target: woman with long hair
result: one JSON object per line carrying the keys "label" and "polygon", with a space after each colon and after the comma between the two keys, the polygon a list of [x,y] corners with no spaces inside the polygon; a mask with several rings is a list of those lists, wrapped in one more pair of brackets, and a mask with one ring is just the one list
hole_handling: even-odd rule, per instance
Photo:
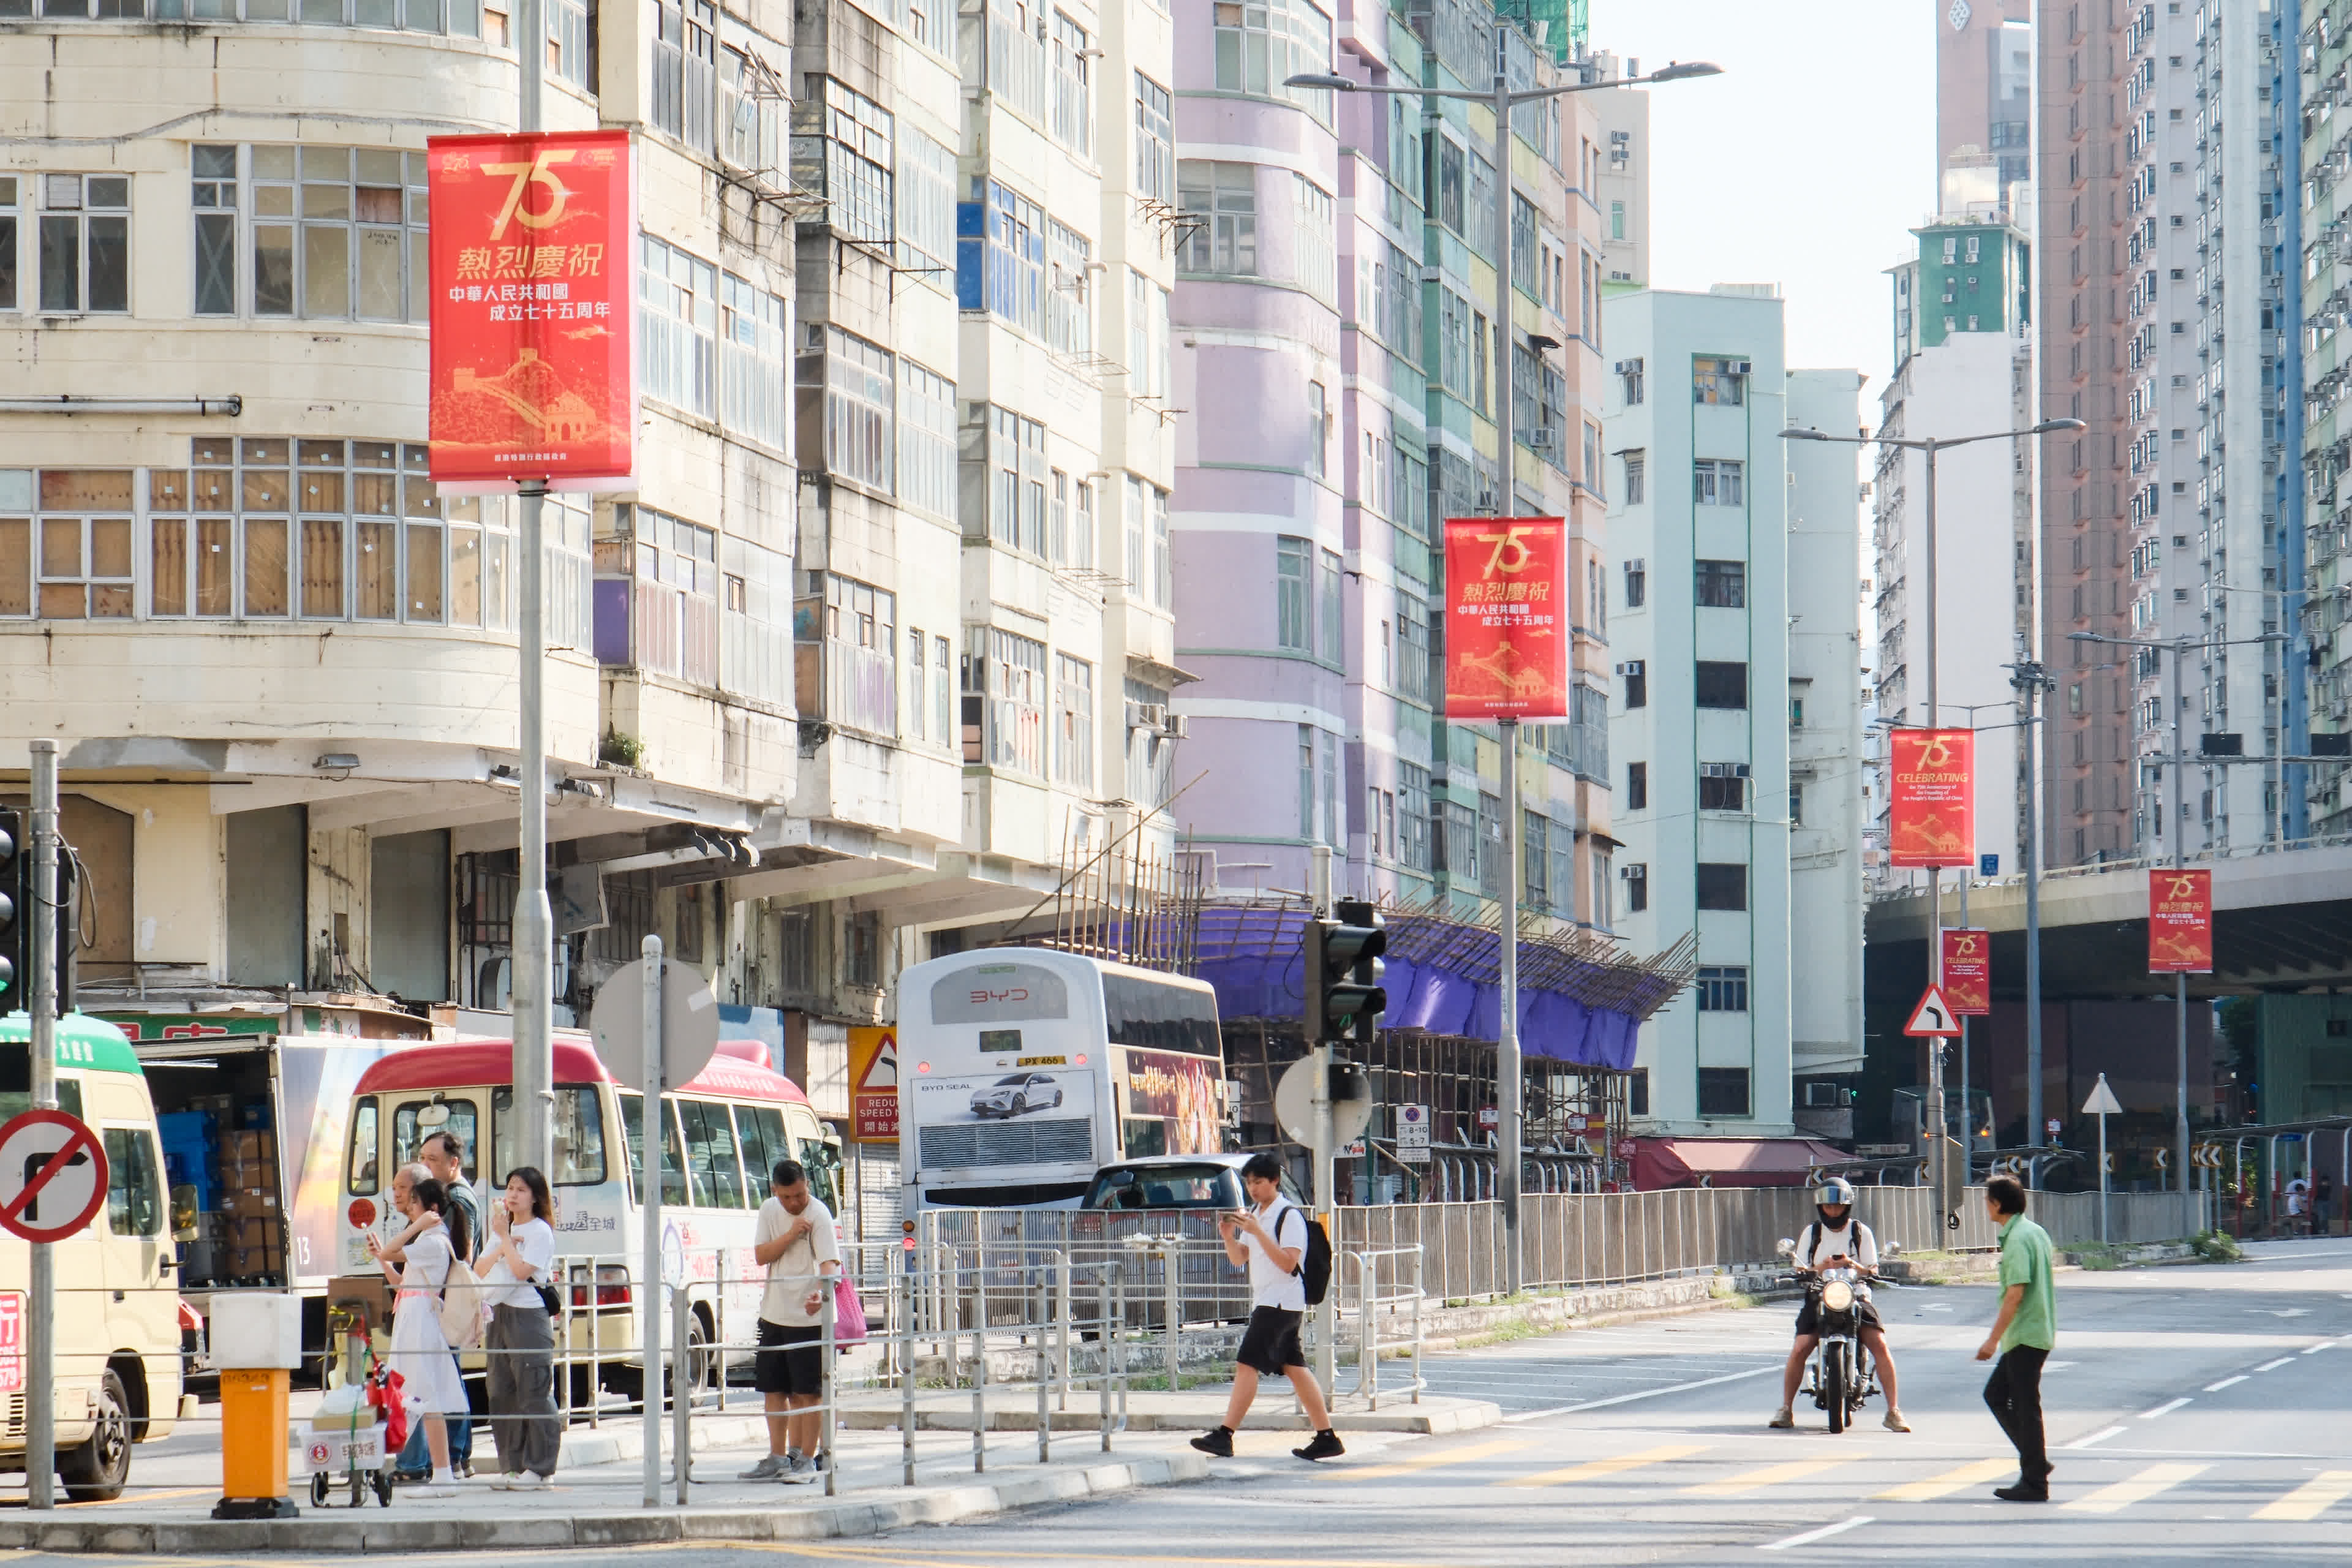
{"label": "woman with long hair", "polygon": [[490,1235],[476,1265],[492,1310],[487,1334],[488,1405],[500,1469],[490,1484],[496,1489],[530,1490],[549,1485],[558,1459],[562,1426],[553,1395],[553,1321],[540,1288],[550,1283],[555,1248],[552,1204],[548,1182],[538,1168],[515,1167],[489,1216]]}
{"label": "woman with long hair", "polygon": [[445,1188],[420,1166],[409,1166],[396,1174],[392,1190],[395,1207],[411,1221],[406,1233],[390,1244],[380,1243],[372,1232],[367,1242],[388,1279],[397,1286],[388,1363],[403,1379],[408,1404],[423,1426],[433,1469],[428,1483],[412,1494],[423,1498],[457,1496],[450,1467],[447,1418],[470,1418],[470,1407],[452,1349],[440,1323],[442,1295],[457,1252],[446,1219],[453,1208]]}

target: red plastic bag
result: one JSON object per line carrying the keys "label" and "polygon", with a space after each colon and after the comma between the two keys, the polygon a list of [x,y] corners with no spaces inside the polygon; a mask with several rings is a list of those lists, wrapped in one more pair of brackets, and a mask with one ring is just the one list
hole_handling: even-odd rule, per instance
{"label": "red plastic bag", "polygon": [[383,1363],[377,1362],[366,1379],[364,1404],[382,1412],[385,1426],[386,1454],[397,1454],[404,1445],[408,1436],[409,1419],[404,1393],[404,1378]]}

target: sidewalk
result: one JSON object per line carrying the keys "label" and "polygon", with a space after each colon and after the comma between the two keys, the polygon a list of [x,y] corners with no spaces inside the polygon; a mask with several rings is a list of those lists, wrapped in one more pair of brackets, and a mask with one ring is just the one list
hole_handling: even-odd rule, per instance
{"label": "sidewalk", "polygon": [[[660,1507],[643,1506],[641,1425],[632,1417],[568,1431],[554,1487],[536,1492],[499,1492],[488,1485],[495,1447],[477,1434],[478,1477],[452,1499],[419,1499],[398,1488],[389,1507],[348,1508],[348,1487],[314,1510],[299,1450],[289,1480],[301,1517],[276,1521],[220,1521],[208,1517],[220,1491],[217,1446],[133,1461],[134,1487],[115,1503],[64,1506],[47,1515],[0,1508],[0,1548],[119,1553],[474,1551],[691,1542],[773,1542],[870,1535],[918,1524],[967,1520],[1031,1506],[1204,1479],[1210,1463],[1185,1442],[1222,1416],[1223,1391],[1129,1394],[1127,1426],[1103,1453],[1096,1395],[1075,1393],[1053,1422],[1051,1463],[1038,1463],[1034,1390],[1006,1390],[988,1399],[983,1471],[974,1474],[971,1393],[932,1392],[919,1396],[916,1486],[905,1486],[898,1395],[863,1394],[844,1400],[836,1496],[826,1497],[822,1481],[792,1486],[735,1479],[767,1450],[762,1420],[739,1405],[696,1415],[688,1506],[677,1508],[666,1460]],[[1468,1430],[1497,1422],[1498,1408],[1483,1401],[1384,1396],[1378,1413],[1343,1398],[1333,1417],[1339,1432],[1402,1436]],[[1255,1434],[1300,1430],[1286,1399],[1269,1389],[1246,1424],[1245,1446],[1277,1458],[1290,1440]]]}

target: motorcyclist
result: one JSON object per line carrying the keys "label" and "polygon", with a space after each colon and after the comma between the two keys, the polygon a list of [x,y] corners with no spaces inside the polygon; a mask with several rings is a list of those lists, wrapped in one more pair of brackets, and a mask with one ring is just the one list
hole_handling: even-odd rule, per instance
{"label": "motorcyclist", "polygon": [[[1870,1229],[1853,1215],[1854,1188],[1843,1178],[1829,1177],[1815,1188],[1816,1220],[1797,1238],[1794,1267],[1801,1274],[1812,1275],[1831,1267],[1850,1267],[1864,1279],[1876,1275],[1878,1249]],[[1857,1281],[1855,1290],[1859,1338],[1874,1360],[1886,1404],[1884,1426],[1898,1433],[1911,1430],[1899,1410],[1895,1366],[1867,1285]],[[1795,1341],[1785,1368],[1781,1405],[1769,1425],[1775,1429],[1794,1426],[1793,1405],[1806,1363],[1819,1340],[1817,1299],[1810,1293],[1796,1320]]]}

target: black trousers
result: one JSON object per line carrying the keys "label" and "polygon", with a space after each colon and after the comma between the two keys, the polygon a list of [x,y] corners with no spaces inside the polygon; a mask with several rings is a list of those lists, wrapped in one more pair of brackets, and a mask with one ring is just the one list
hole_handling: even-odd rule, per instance
{"label": "black trousers", "polygon": [[2029,1485],[2045,1485],[2053,1468],[2047,1455],[2039,1384],[2049,1351],[2020,1344],[1999,1356],[1982,1395],[1994,1416],[2019,1453],[2021,1479]]}

